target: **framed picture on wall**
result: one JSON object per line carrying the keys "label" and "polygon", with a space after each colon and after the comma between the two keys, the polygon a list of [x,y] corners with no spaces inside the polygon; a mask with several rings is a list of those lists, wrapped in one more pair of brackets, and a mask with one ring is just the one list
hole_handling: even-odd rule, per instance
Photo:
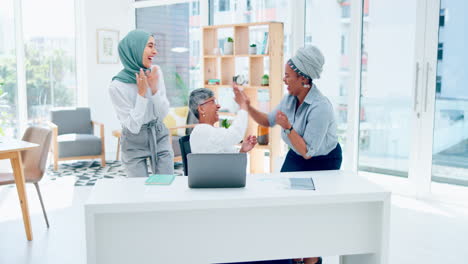
{"label": "framed picture on wall", "polygon": [[99,29],[97,31],[97,64],[115,64],[119,62],[118,50],[119,34],[119,30]]}

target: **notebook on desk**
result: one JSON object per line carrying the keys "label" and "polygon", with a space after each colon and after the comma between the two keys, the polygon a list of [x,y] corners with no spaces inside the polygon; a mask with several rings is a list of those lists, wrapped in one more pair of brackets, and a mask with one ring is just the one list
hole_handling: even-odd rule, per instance
{"label": "notebook on desk", "polygon": [[172,175],[160,174],[151,174],[145,182],[146,185],[170,185],[173,181],[175,177],[175,175],[171,174]]}

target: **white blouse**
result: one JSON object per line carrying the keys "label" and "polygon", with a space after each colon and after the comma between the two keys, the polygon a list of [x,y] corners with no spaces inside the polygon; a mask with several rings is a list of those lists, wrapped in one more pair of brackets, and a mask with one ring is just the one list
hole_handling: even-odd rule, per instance
{"label": "white blouse", "polygon": [[117,80],[113,80],[110,85],[109,90],[110,96],[119,121],[120,121],[122,128],[127,128],[130,132],[135,134],[139,133],[141,126],[155,119],[163,120],[169,111],[169,102],[167,98],[163,75],[161,69],[157,67],[159,79],[158,84],[158,92],[153,95],[149,87],[144,97],[140,96],[138,93],[138,86],[134,83],[124,83]]}
{"label": "white blouse", "polygon": [[248,120],[248,113],[244,110],[239,110],[236,117],[231,125],[228,129],[221,127],[216,127],[206,124],[198,124],[193,130],[190,136],[190,144],[192,153],[234,153],[240,151],[234,146],[243,140],[246,132]]}

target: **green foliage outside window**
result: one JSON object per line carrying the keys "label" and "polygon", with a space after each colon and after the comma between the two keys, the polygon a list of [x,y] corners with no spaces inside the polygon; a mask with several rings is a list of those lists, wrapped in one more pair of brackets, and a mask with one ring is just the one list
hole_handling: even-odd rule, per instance
{"label": "green foliage outside window", "polygon": [[10,107],[6,98],[9,95],[3,91],[4,80],[0,80],[0,136],[4,136],[5,134],[4,128],[8,125],[8,122],[11,116],[8,110]]}
{"label": "green foliage outside window", "polygon": [[[28,115],[29,119],[41,118],[40,114],[36,109],[38,106],[48,108],[56,106],[71,106],[75,104],[75,100],[74,89],[70,89],[76,87],[75,66],[74,57],[68,54],[63,49],[56,49],[48,51],[41,50],[37,47],[32,45],[25,45],[25,59]],[[13,111],[16,111],[17,97],[17,86],[16,63],[15,57],[10,56],[8,57],[0,57],[0,123],[2,128],[0,133],[5,133],[3,128],[14,126],[14,120],[11,120]]]}

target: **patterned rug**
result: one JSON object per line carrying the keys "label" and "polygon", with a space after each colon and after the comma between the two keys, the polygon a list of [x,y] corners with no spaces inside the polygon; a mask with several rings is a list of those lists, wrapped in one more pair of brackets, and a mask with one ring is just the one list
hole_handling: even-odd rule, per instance
{"label": "patterned rug", "polygon": [[[126,178],[126,172],[123,165],[121,161],[117,161],[106,161],[106,167],[101,167],[100,162],[98,161],[79,161],[68,163],[61,162],[57,171],[54,171],[52,165],[48,167],[47,174],[52,180],[62,177],[75,177],[76,179],[75,186],[93,186],[99,179]],[[183,175],[183,167],[182,163],[174,163],[174,173],[177,175]]]}

